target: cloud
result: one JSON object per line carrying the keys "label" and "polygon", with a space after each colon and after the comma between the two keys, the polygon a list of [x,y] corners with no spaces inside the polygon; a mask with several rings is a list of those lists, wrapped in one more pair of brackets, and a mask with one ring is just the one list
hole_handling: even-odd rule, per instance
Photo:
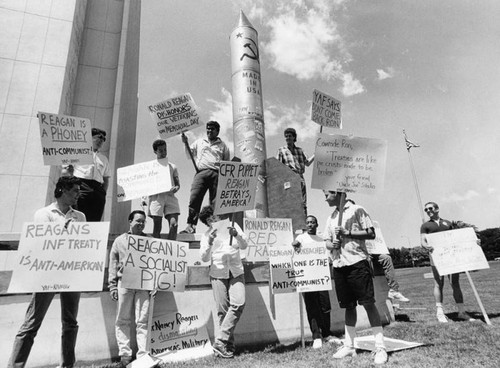
{"label": "cloud", "polygon": [[389,67],[386,71],[382,69],[377,69],[378,79],[378,80],[382,80],[389,79],[394,77],[394,69],[391,67]]}
{"label": "cloud", "polygon": [[[244,2],[251,9],[250,14],[260,19],[269,30],[263,34],[268,35],[269,39],[262,42],[261,52],[269,58],[271,67],[278,71],[295,77],[300,80],[321,79],[327,81],[337,80],[343,83],[341,90],[348,97],[365,91],[360,81],[354,78],[351,72],[345,71],[343,67],[353,60],[337,27],[333,11],[342,7],[346,1],[338,0],[334,2],[323,0],[295,0],[268,2],[258,1],[250,3]],[[332,55],[336,55],[335,59]]]}
{"label": "cloud", "polygon": [[451,194],[447,197],[443,198],[443,202],[458,202],[469,201],[474,199],[480,196],[479,193],[473,190],[468,190],[467,192],[463,194],[453,193]]}

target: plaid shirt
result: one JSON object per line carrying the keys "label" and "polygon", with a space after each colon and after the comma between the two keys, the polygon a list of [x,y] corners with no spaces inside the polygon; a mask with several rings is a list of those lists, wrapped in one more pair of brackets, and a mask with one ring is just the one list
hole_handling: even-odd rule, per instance
{"label": "plaid shirt", "polygon": [[287,166],[292,170],[302,176],[305,171],[305,166],[307,161],[308,161],[306,156],[304,152],[301,148],[294,145],[291,149],[286,146],[279,148],[276,158],[281,162]]}

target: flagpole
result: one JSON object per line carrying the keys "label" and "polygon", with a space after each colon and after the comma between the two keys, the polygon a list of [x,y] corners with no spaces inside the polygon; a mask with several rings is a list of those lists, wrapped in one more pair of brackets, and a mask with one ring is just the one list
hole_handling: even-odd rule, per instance
{"label": "flagpole", "polygon": [[415,172],[412,158],[410,150],[412,146],[408,144],[408,140],[406,136],[405,130],[403,130],[404,137],[409,159],[411,171],[415,187],[418,202],[421,216],[423,224],[425,222],[425,218],[423,210],[423,206],[419,190],[417,179]]}

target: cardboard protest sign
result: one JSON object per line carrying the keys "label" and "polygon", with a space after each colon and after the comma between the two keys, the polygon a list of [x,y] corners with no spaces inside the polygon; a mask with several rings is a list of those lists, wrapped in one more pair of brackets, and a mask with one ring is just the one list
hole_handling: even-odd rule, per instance
{"label": "cardboard protest sign", "polygon": [[17,253],[17,260],[9,287],[8,293],[49,292],[92,291],[102,291],[109,227],[109,222],[77,222],[71,221],[67,223],[61,222],[24,223]]}
{"label": "cardboard protest sign", "polygon": [[326,94],[314,89],[313,91],[313,95],[311,111],[311,120],[323,126],[340,129],[342,128],[341,113],[341,102],[338,100]]}
{"label": "cardboard protest sign", "polygon": [[316,142],[315,160],[312,178],[312,188],[345,192],[368,194],[380,193],[383,189],[386,161],[387,142],[385,140],[337,135],[318,134]]}
{"label": "cardboard protest sign", "polygon": [[280,248],[272,248],[269,250],[271,275],[271,286],[273,294],[283,293],[328,290],[332,290],[330,271],[328,257],[328,252],[324,242],[312,242],[308,243],[304,242],[301,246],[300,253],[295,252],[292,246]]}
{"label": "cardboard protest sign", "polygon": [[180,361],[194,359],[212,355],[213,354],[212,347],[206,327],[207,320],[201,316],[199,312],[191,312],[180,310],[174,313],[168,313],[158,316],[154,316],[150,327],[150,354],[156,356],[166,362]]}
{"label": "cardboard protest sign", "polygon": [[93,147],[91,131],[91,124],[89,119],[43,112],[38,112],[39,123],[44,165],[93,164]]}
{"label": "cardboard protest sign", "polygon": [[173,187],[170,171],[170,166],[167,158],[140,163],[128,166],[117,169],[117,200],[120,202],[168,191]]}
{"label": "cardboard protest sign", "polygon": [[254,209],[255,196],[258,179],[258,165],[228,161],[221,161],[219,169],[219,173],[217,191],[215,202],[214,214],[219,214],[232,213]]}
{"label": "cardboard protest sign", "polygon": [[160,239],[133,235],[129,235],[127,247],[128,254],[124,264],[122,279],[122,286],[126,288],[146,290],[173,291],[181,292],[184,291],[186,282],[188,265],[192,262],[191,254],[188,243]]}
{"label": "cardboard protest sign", "polygon": [[436,233],[426,234],[428,244],[434,248],[431,254],[432,259],[437,270],[441,276],[455,273],[490,268],[481,247],[477,243],[477,238],[473,228],[463,228],[459,229],[446,231]]}
{"label": "cardboard protest sign", "polygon": [[197,107],[190,93],[185,93],[185,94],[156,103],[148,106],[148,110],[157,128],[161,138],[166,139],[175,135],[201,126],[201,123],[197,111]]}
{"label": "cardboard protest sign", "polygon": [[269,259],[269,249],[272,247],[282,246],[291,247],[293,240],[293,234],[292,219],[266,218],[244,218],[243,222],[244,228],[243,230],[248,238],[248,247],[240,252],[243,258],[250,262],[267,262]]}
{"label": "cardboard protest sign", "polygon": [[376,238],[372,240],[369,239],[365,240],[365,245],[369,254],[389,254],[389,251],[384,238],[379,224],[377,221],[373,221],[374,228],[375,230]]}

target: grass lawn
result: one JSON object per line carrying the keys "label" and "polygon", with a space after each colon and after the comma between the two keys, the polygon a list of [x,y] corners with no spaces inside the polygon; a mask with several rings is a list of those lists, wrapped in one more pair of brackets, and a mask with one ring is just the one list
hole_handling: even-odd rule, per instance
{"label": "grass lawn", "polygon": [[[386,367],[496,367],[500,365],[500,262],[490,262],[490,269],[470,273],[492,325],[487,325],[484,321],[480,309],[466,276],[461,274],[461,284],[467,311],[478,321],[470,322],[454,321],[456,309],[451,293],[451,286],[446,282],[444,292],[444,305],[445,311],[450,319],[450,323],[440,323],[436,320],[433,293],[433,279],[424,279],[423,275],[430,272],[430,267],[402,269],[396,270],[401,291],[412,301],[400,304],[401,309],[395,311],[396,321],[384,328],[385,335],[392,338],[425,343],[425,346],[391,353]],[[373,366],[373,358],[369,352],[358,351],[358,356],[335,362],[331,357],[336,345],[324,345],[322,349],[312,350],[310,341],[304,350],[298,342],[290,345],[282,345],[240,348],[234,359],[226,360],[218,358],[209,358],[184,363],[164,364],[163,367],[236,367],[240,368],[279,367],[291,368],[296,367],[366,367]],[[112,368],[116,364],[94,362],[83,367]],[[367,334],[369,330],[360,333]]]}

